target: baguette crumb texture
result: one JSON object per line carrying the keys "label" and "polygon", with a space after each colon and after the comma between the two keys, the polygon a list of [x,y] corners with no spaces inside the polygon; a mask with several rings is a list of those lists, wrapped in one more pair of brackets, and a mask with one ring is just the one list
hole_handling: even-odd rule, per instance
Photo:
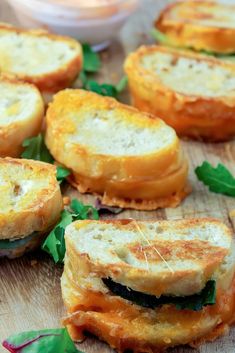
{"label": "baguette crumb texture", "polygon": [[80,44],[75,40],[71,38],[50,34],[46,31],[26,30],[5,26],[2,24],[0,28],[0,70],[2,73],[15,75],[19,79],[33,83],[44,93],[49,92],[55,92],[68,86],[75,78],[79,72],[82,66],[82,50]]}
{"label": "baguette crumb texture", "polygon": [[[170,144],[175,137],[174,131],[168,128],[165,124],[161,123],[153,125],[150,120],[150,128],[148,129],[146,124],[141,124],[141,117],[136,114],[131,115],[129,122],[129,131],[127,128],[127,122],[120,113],[120,111],[105,111],[107,112],[97,111],[94,109],[84,114],[79,126],[79,134],[75,133],[72,137],[72,142],[85,146],[89,150],[98,154],[109,155],[113,156],[113,157],[126,155],[131,156],[139,156],[153,153],[157,150],[163,149]],[[81,108],[81,114],[83,113]]]}
{"label": "baguette crumb texture", "polygon": [[234,275],[235,265],[235,250],[231,232],[223,223],[212,219],[201,219],[197,220],[173,221],[138,222],[134,220],[114,221],[79,221],[74,223],[66,228],[66,237],[67,249],[72,248],[78,255],[82,255],[93,273],[98,277],[110,277],[115,281],[135,290],[155,295],[172,295],[181,296],[190,295],[200,292],[204,287],[207,281],[212,278],[217,281],[217,286],[225,289],[229,288]]}
{"label": "baguette crumb texture", "polygon": [[217,97],[230,96],[235,97],[235,72],[230,65],[221,65],[217,61],[217,66],[214,61],[206,60],[206,57],[192,57],[182,54],[177,56],[177,52],[166,52],[156,51],[143,56],[140,62],[143,68],[150,71],[156,75],[156,79],[160,79],[163,85],[179,93],[187,95],[209,97]]}
{"label": "baguette crumb texture", "polygon": [[0,93],[1,91],[0,100],[0,157],[4,157],[8,156],[13,157],[18,157],[23,150],[22,145],[23,141],[27,138],[37,135],[40,131],[44,114],[44,103],[41,94],[35,86],[31,84],[25,83],[12,79],[0,78]]}
{"label": "baguette crumb texture", "polygon": [[125,61],[125,70],[127,74],[133,105],[141,110],[152,114],[163,119],[166,123],[174,128],[179,136],[185,136],[195,138],[200,140],[219,141],[226,140],[234,136],[235,132],[235,66],[228,62],[224,62],[220,60],[188,51],[178,50],[172,48],[154,45],[156,46],[142,46],[137,51],[130,54]]}
{"label": "baguette crumb texture", "polygon": [[192,48],[196,50],[204,50],[217,53],[231,54],[235,52],[235,15],[234,17],[235,9],[234,4],[227,4],[214,1],[201,1],[190,0],[188,1],[178,1],[171,4],[164,9],[155,23],[156,28],[160,30],[162,33],[166,34],[169,40],[174,46]]}
{"label": "baguette crumb texture", "polygon": [[0,158],[0,192],[2,196],[0,201],[1,205],[0,210],[0,239],[14,239],[26,237],[34,232],[47,232],[59,219],[63,204],[59,185],[56,179],[56,168],[52,165],[46,163],[30,160],[6,158]]}
{"label": "baguette crumb texture", "polygon": [[[180,203],[187,181],[188,167],[175,131],[168,126],[160,119],[156,119],[129,106],[122,104],[111,98],[100,96],[94,93],[81,90],[65,90],[56,95],[47,112],[46,143],[55,160],[64,165],[73,171],[73,176],[69,179],[82,192],[90,192],[104,195],[111,201],[122,199],[122,205],[135,208],[148,209],[151,202],[151,209],[156,209],[162,205],[169,206],[176,201],[176,194]],[[136,202],[129,202],[134,199],[139,201],[139,207]],[[165,202],[158,202],[159,198],[164,199]],[[140,202],[145,200],[150,202]]]}

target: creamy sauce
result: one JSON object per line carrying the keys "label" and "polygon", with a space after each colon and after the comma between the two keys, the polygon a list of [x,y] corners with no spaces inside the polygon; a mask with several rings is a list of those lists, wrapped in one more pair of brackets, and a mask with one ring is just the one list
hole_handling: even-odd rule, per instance
{"label": "creamy sauce", "polygon": [[89,8],[87,7],[95,7],[104,6],[113,5],[118,2],[116,1],[118,0],[88,0],[90,1],[84,0],[48,0],[47,2],[55,3],[59,5],[64,5],[68,6],[68,5],[72,6],[83,7]]}

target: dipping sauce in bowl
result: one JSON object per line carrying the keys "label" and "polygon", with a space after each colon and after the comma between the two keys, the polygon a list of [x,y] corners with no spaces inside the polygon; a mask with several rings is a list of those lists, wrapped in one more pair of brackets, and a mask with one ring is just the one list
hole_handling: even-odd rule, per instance
{"label": "dipping sauce in bowl", "polygon": [[18,19],[21,25],[28,28],[36,28],[40,27],[55,33],[74,37],[83,42],[91,44],[96,50],[100,50],[107,46],[123,25],[128,17],[135,11],[138,5],[138,0],[7,0],[13,8]]}

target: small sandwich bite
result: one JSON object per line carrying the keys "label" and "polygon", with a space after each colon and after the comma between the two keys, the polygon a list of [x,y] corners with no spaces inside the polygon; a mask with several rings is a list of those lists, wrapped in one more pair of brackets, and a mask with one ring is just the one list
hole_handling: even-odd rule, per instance
{"label": "small sandwich bite", "polygon": [[161,120],[140,112],[134,108],[124,105],[109,97],[103,97],[94,93],[81,90],[65,90],[56,95],[47,112],[46,121],[47,125],[45,142],[56,161],[70,169],[73,173],[69,181],[83,193],[88,192],[100,195],[104,204],[115,206],[149,210],[161,207],[173,207],[179,204],[189,191],[187,183],[188,166],[183,154],[179,141],[173,129],[168,126]]}
{"label": "small sandwich bite", "polygon": [[168,40],[175,46],[188,48],[200,51],[203,50],[214,53],[227,54],[235,53],[235,7],[232,3],[220,3],[216,1],[188,0],[186,1],[178,1],[171,4],[164,9],[155,23],[155,27],[167,36]]}
{"label": "small sandwich bite", "polygon": [[172,48],[160,46],[142,46],[137,51],[130,54],[126,60],[125,65],[125,70],[127,74],[133,105],[141,110],[152,114],[162,119],[168,124],[174,128],[178,135],[206,141],[221,141],[231,139],[235,134],[235,65],[210,57],[187,51],[180,51]]}
{"label": "small sandwich bite", "polygon": [[210,341],[223,334],[235,321],[235,249],[231,231],[222,223],[213,219],[197,219],[192,220],[166,221],[148,221],[144,222],[132,220],[92,221],[88,220],[74,222],[66,228],[65,237],[67,251],[62,279],[62,294],[68,313],[64,321],[73,339],[80,340],[84,338],[84,333],[88,331],[105,341],[119,352],[158,353],[169,347],[185,344],[194,346],[205,341]]}
{"label": "small sandwich bite", "polygon": [[0,158],[0,192],[1,196],[0,201],[0,257],[5,256],[11,258],[17,257],[39,246],[44,238],[59,219],[63,204],[59,185],[56,179],[56,170],[55,166],[42,162],[30,160],[6,158]]}
{"label": "small sandwich bite", "polygon": [[42,93],[53,93],[69,86],[75,79],[79,73],[82,67],[82,48],[79,42],[69,37],[52,34],[44,30],[26,30],[0,23],[0,72],[4,74],[10,74],[23,81],[35,84]]}
{"label": "small sandwich bite", "polygon": [[22,144],[25,139],[37,135],[41,128],[44,115],[44,103],[41,95],[37,88],[33,85],[8,78],[0,77],[0,157],[19,157],[23,149]]}

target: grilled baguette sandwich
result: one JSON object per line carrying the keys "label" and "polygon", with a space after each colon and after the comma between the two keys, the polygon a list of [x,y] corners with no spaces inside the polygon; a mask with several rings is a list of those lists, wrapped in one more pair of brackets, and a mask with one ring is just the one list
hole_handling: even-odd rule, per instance
{"label": "grilled baguette sandwich", "polygon": [[0,157],[4,157],[9,156],[14,157],[18,157],[22,151],[22,144],[25,139],[37,135],[40,131],[44,114],[44,105],[42,97],[37,88],[33,85],[15,80],[11,80],[4,78],[0,78],[0,153]]}
{"label": "grilled baguette sandwich", "polygon": [[0,158],[0,192],[1,196],[0,201],[0,256],[6,256],[11,258],[20,256],[27,251],[32,250],[39,246],[45,236],[60,218],[60,213],[62,209],[62,198],[59,185],[56,179],[56,167],[46,163],[30,160],[6,158]]}
{"label": "grilled baguette sandwich", "polygon": [[199,219],[195,220],[138,222],[134,220],[90,221],[78,221],[66,227],[66,255],[64,272],[62,278],[62,295],[69,314],[63,323],[68,326],[72,339],[82,339],[84,332],[89,331],[108,343],[119,352],[132,351],[136,353],[158,353],[168,347],[184,344],[193,344],[214,339],[227,330],[228,326],[235,321],[235,248],[230,230],[219,221],[211,219]]}
{"label": "grilled baguette sandwich", "polygon": [[176,130],[177,134],[181,136],[186,136],[197,139],[201,139],[213,141],[219,141],[226,140],[235,135],[235,68],[232,64],[206,56],[187,51],[180,51],[172,48],[160,46],[142,46],[137,51],[130,54],[126,60],[125,65],[125,70],[128,76],[128,80],[134,106],[143,111],[148,112],[162,119]]}
{"label": "grilled baguette sandwich", "polygon": [[155,27],[167,36],[168,39],[174,46],[191,48],[197,50],[203,50],[216,53],[226,54],[235,53],[235,5],[223,4],[213,1],[199,1],[189,0],[187,1],[179,1],[171,4],[163,10],[160,16],[155,23]]}
{"label": "grilled baguette sandwich", "polygon": [[76,77],[82,66],[82,50],[80,44],[75,40],[71,38],[50,34],[46,31],[34,30],[25,30],[5,25],[1,22],[0,27],[0,72],[7,74],[11,74],[24,81],[35,84],[43,93],[52,93],[69,86]]}
{"label": "grilled baguette sandwich", "polygon": [[188,192],[187,179],[188,167],[180,146],[179,141],[173,129],[169,127],[159,119],[153,119],[150,115],[142,113],[131,107],[119,103],[114,99],[100,96],[94,93],[81,90],[65,90],[57,94],[48,109],[46,119],[47,125],[45,142],[54,158],[73,172],[73,177],[69,181],[77,187],[80,192],[89,192],[98,194],[102,196],[102,202],[108,205],[114,205],[139,209],[155,209],[159,207],[176,206]]}

